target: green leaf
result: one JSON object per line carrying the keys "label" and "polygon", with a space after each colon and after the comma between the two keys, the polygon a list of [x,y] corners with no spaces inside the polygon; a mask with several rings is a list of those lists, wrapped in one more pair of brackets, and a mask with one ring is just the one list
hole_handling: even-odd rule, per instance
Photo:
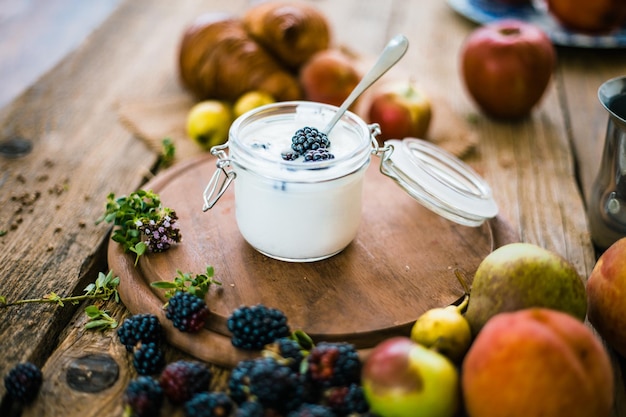
{"label": "green leaf", "polygon": [[167,289],[176,288],[177,286],[173,282],[161,281],[157,281],[159,282],[155,282],[151,283],[151,286],[157,288],[163,289]]}
{"label": "green leaf", "polygon": [[94,305],[90,305],[85,308],[85,313],[91,318],[95,318],[100,317],[102,313],[100,309]]}

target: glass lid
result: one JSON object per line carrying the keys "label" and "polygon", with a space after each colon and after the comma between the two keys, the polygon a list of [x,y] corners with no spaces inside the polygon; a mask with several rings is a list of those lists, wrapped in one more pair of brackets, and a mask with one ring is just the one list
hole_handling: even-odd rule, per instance
{"label": "glass lid", "polygon": [[381,160],[381,172],[393,179],[414,198],[423,205],[443,217],[463,225],[472,226],[480,226],[484,221],[497,216],[498,208],[493,198],[489,185],[468,165],[453,155],[433,144],[424,140],[411,138],[400,140],[389,140],[385,142],[385,146],[392,146],[391,150],[385,152]]}

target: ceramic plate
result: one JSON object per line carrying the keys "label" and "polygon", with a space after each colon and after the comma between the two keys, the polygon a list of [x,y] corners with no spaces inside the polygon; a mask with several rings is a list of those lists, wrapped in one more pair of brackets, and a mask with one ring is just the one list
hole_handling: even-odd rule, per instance
{"label": "ceramic plate", "polygon": [[484,24],[503,18],[515,18],[535,24],[543,29],[556,45],[587,48],[626,48],[626,27],[605,35],[595,36],[573,32],[564,28],[548,13],[543,1],[535,0],[532,5],[524,6],[511,6],[496,4],[482,0],[448,0],[448,4],[457,12],[475,23]]}

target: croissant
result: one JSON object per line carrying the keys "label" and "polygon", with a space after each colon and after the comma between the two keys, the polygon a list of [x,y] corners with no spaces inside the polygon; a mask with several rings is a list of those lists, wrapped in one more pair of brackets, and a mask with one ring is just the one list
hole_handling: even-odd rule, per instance
{"label": "croissant", "polygon": [[316,9],[306,4],[300,3],[291,3],[276,1],[269,1],[249,8],[243,16],[244,27],[253,38],[271,52],[285,65],[290,68],[297,68],[310,58],[314,53],[328,48],[330,43],[330,27],[324,15]]}
{"label": "croissant", "polygon": [[184,31],[179,50],[179,71],[182,84],[199,99],[211,98],[234,101],[244,93],[253,90],[266,91],[278,101],[298,100],[303,96],[296,77],[281,66],[275,58],[248,35],[240,18],[224,13],[208,13],[200,16]]}

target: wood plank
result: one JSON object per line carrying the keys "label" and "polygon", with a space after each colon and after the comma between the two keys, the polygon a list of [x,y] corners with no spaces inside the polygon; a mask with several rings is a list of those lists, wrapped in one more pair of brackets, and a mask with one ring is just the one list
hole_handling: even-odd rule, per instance
{"label": "wood plank", "polygon": [[[33,143],[33,152],[20,159],[0,159],[0,204],[3,208],[0,229],[8,231],[0,239],[3,280],[0,284],[0,293],[10,300],[40,297],[52,291],[62,295],[81,293],[86,283],[95,280],[95,262],[105,259],[100,251],[107,242],[108,224],[95,225],[95,221],[103,211],[107,193],[126,194],[140,187],[157,156],[120,125],[115,108],[118,102],[131,97],[155,96],[168,90],[180,92],[174,65],[177,46],[182,27],[207,7],[190,1],[186,5],[154,4],[147,2],[126,2],[92,37],[24,94],[2,110],[3,139],[14,136],[25,138]],[[0,365],[0,374],[5,374],[11,365],[27,359],[42,365],[58,341],[58,334],[67,324],[75,307],[58,308],[33,304],[0,310],[3,319],[0,325],[0,343],[5,359]],[[242,3],[224,1],[212,6],[241,10]],[[154,21],[163,21],[158,31],[154,30]],[[144,38],[148,32],[153,37],[149,43]],[[4,385],[0,391],[4,395]]]}

